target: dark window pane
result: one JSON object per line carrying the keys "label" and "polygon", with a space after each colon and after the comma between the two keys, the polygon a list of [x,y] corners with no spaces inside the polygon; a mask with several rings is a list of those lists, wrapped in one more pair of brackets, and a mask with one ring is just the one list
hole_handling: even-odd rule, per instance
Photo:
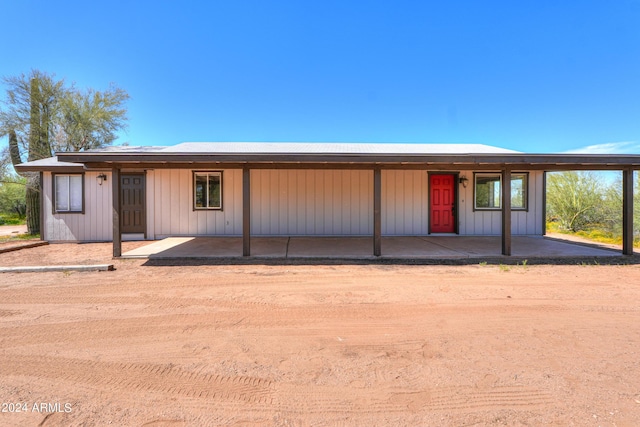
{"label": "dark window pane", "polygon": [[55,196],[56,200],[55,205],[56,211],[69,211],[69,176],[63,175],[56,175],[55,178]]}
{"label": "dark window pane", "polygon": [[208,187],[209,198],[209,202],[208,207],[219,208],[221,207],[221,190],[220,175],[215,175],[209,175],[208,177],[209,189]]}
{"label": "dark window pane", "polygon": [[525,200],[526,202],[526,175],[513,175],[511,182],[511,202],[512,208],[521,209],[525,209],[526,207]]}
{"label": "dark window pane", "polygon": [[500,176],[494,175],[476,175],[475,198],[475,208],[499,208],[501,199],[500,188]]}
{"label": "dark window pane", "polygon": [[201,175],[195,174],[195,187],[194,191],[195,201],[195,207],[198,208],[206,207],[206,197],[207,175]]}
{"label": "dark window pane", "polygon": [[82,211],[82,199],[83,195],[82,180],[82,175],[73,175],[69,177],[69,204],[70,202],[69,211]]}

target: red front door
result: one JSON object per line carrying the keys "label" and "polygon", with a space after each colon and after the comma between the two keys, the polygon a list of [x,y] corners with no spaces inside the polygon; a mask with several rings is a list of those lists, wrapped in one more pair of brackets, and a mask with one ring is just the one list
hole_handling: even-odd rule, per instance
{"label": "red front door", "polygon": [[455,175],[451,174],[432,174],[430,177],[430,200],[431,204],[430,219],[430,229],[431,233],[455,233]]}

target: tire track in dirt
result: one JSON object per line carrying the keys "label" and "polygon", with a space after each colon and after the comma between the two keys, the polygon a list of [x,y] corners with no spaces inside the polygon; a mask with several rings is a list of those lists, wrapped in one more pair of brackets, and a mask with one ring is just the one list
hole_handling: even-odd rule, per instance
{"label": "tire track in dirt", "polygon": [[[400,305],[374,304],[360,305],[356,304],[312,305],[296,307],[275,307],[258,303],[228,303],[226,309],[214,310],[205,313],[189,314],[154,315],[105,320],[101,319],[92,319],[68,322],[34,324],[26,326],[8,326],[0,329],[4,341],[3,345],[12,347],[34,343],[67,342],[80,342],[101,339],[162,335],[169,333],[182,333],[186,331],[260,329],[306,325],[325,324],[325,329],[317,330],[318,334],[327,333],[326,329],[341,325],[345,332],[362,327],[370,327],[375,324],[380,332],[394,333],[398,328],[406,326],[407,322],[418,324],[425,318],[429,318],[440,314],[439,309],[429,305]],[[169,299],[172,303],[167,310],[172,311],[179,307],[184,307],[178,299]],[[0,309],[0,318],[21,313],[19,311]],[[490,307],[480,307],[480,311],[490,310]],[[387,324],[389,320],[393,320],[392,324]],[[477,311],[477,307],[469,310]],[[445,307],[447,311],[453,309]]]}
{"label": "tire track in dirt", "polygon": [[21,314],[23,311],[8,310],[4,310],[0,309],[0,317],[9,317]]}
{"label": "tire track in dirt", "polygon": [[553,401],[549,393],[533,388],[506,386],[495,386],[489,389],[458,388],[450,390],[441,390],[437,393],[433,393],[428,404],[428,409],[443,411],[492,409],[504,407],[509,408],[521,408],[552,404]]}
{"label": "tire track in dirt", "polygon": [[[279,410],[294,413],[366,413],[370,412],[389,413],[436,411],[446,412],[453,411],[473,411],[507,408],[529,409],[554,404],[550,393],[535,388],[511,386],[498,386],[487,389],[479,389],[475,387],[466,387],[405,390],[387,389],[350,389],[345,399],[345,389],[337,387],[314,387],[313,393],[302,390],[290,390],[285,394],[295,396],[295,401],[280,405],[276,402]],[[339,398],[334,396],[344,396]]]}
{"label": "tire track in dirt", "polygon": [[[377,327],[384,328],[383,322],[392,321],[388,326],[391,330],[397,329],[398,325],[406,326],[408,324],[417,325],[424,321],[431,323],[434,317],[453,314],[462,314],[466,317],[488,314],[499,318],[518,313],[526,313],[532,310],[531,307],[492,305],[474,305],[454,308],[446,306],[442,307],[430,303],[420,304],[325,304],[307,305],[295,307],[254,307],[248,310],[240,309],[230,310],[245,318],[242,323],[234,326],[241,328],[264,328],[320,324],[330,322],[344,322],[345,326],[353,326],[360,322],[365,326],[377,323]],[[544,305],[535,307],[537,311],[551,312],[556,311],[561,312],[567,310],[562,307]]]}
{"label": "tire track in dirt", "polygon": [[136,393],[155,392],[173,396],[243,402],[255,405],[269,405],[273,403],[274,386],[270,380],[251,376],[230,376],[186,370],[176,365],[169,364],[118,363],[40,356],[6,355],[1,357],[0,376],[21,376],[46,378],[84,384],[99,388],[106,388]]}
{"label": "tire track in dirt", "polygon": [[105,320],[94,320],[41,324],[0,328],[0,336],[3,340],[3,347],[13,347],[41,343],[64,342],[68,344],[72,343],[93,342],[100,339],[147,337],[158,335],[162,336],[172,333],[183,333],[189,326],[194,325],[201,329],[216,329],[235,324],[243,318],[235,313],[223,314],[214,313],[205,315],[173,315],[140,317]]}
{"label": "tire track in dirt", "polygon": [[[134,393],[154,392],[165,396],[218,401],[222,404],[236,404],[249,405],[254,410],[266,410],[294,414],[400,413],[434,411],[474,411],[507,408],[528,409],[553,404],[550,394],[537,388],[512,386],[431,388],[423,389],[355,388],[347,386],[316,386],[311,389],[287,383],[281,385],[268,379],[250,376],[231,376],[186,369],[172,364],[153,364],[108,362],[41,356],[4,355],[0,367],[0,376],[20,376],[46,378],[56,381],[65,381],[92,387]],[[283,401],[279,396],[288,396]]]}
{"label": "tire track in dirt", "polygon": [[119,295],[97,297],[93,294],[89,295],[80,295],[76,294],[62,295],[44,295],[40,294],[36,295],[25,295],[18,293],[10,294],[2,293],[2,303],[7,304],[27,305],[34,304],[66,304],[109,305],[119,306],[132,305],[140,305],[167,310],[178,309],[193,306],[198,306],[234,309],[252,309],[255,307],[260,307],[264,309],[274,309],[281,306],[277,304],[259,301],[231,301],[223,299],[214,299],[207,297],[200,298],[186,297],[162,297],[146,295],[134,296],[117,296]]}
{"label": "tire track in dirt", "polygon": [[379,316],[390,308],[394,311],[409,314],[417,312],[440,313],[445,314],[462,310],[480,313],[493,312],[498,309],[502,312],[527,312],[531,311],[562,312],[569,310],[589,311],[593,310],[610,311],[638,311],[638,307],[619,307],[614,309],[604,306],[596,308],[584,305],[568,307],[562,302],[541,301],[534,305],[530,299],[518,301],[509,299],[468,301],[463,305],[430,301],[406,303],[364,303],[360,301],[337,301],[316,302],[290,307],[277,302],[240,300],[233,297],[221,296],[215,297],[207,296],[200,298],[189,296],[165,296],[144,294],[131,296],[114,294],[97,296],[98,292],[86,293],[86,289],[73,288],[67,293],[48,294],[41,292],[0,292],[4,304],[26,305],[35,304],[67,304],[112,305],[116,306],[131,305],[140,305],[167,310],[195,306],[209,307],[226,309],[280,311],[286,310],[294,314],[324,307],[324,309],[343,312],[347,309],[354,308],[379,312]]}

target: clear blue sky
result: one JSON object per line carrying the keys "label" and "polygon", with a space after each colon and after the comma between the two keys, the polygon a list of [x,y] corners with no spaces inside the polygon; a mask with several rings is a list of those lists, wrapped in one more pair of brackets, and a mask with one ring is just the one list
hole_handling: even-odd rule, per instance
{"label": "clear blue sky", "polygon": [[591,147],[592,151],[640,153],[640,0],[586,1],[388,1],[308,0],[152,1],[0,0],[1,27],[0,48],[0,76],[17,75],[37,68],[87,88],[106,89],[111,81],[129,92],[129,129],[117,140],[135,145],[171,145],[186,141],[295,141],[481,143],[530,152],[560,152]]}

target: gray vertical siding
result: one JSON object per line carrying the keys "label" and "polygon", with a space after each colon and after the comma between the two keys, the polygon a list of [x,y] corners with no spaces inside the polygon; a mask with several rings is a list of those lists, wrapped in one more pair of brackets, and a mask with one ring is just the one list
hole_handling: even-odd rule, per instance
{"label": "gray vertical siding", "polygon": [[156,190],[155,192],[156,183],[155,179],[156,175],[154,170],[148,170],[145,177],[146,185],[145,193],[146,199],[146,206],[145,204],[146,212],[146,238],[150,240],[155,240],[155,230],[156,232],[155,223],[156,217],[155,210],[155,206]]}
{"label": "gray vertical siding", "polygon": [[382,170],[382,235],[428,235],[428,175],[426,171],[416,170],[407,171],[397,170]]}
{"label": "gray vertical siding", "polygon": [[[501,235],[501,211],[473,211],[473,171],[461,171],[460,176],[466,176],[469,181],[466,189],[462,185],[458,185],[459,193],[459,234],[464,235]],[[528,196],[529,208],[527,212],[523,211],[512,211],[512,235],[542,235],[542,216],[544,215],[542,203],[543,191],[543,171],[532,171],[529,173]]]}
{"label": "gray vertical siding", "polygon": [[85,213],[53,214],[52,195],[52,176],[51,172],[44,172],[43,177],[43,207],[44,211],[43,238],[49,241],[110,241],[113,235],[112,222],[111,174],[106,172],[107,180],[101,187],[97,180],[97,175],[101,172],[86,172],[84,176],[84,197]]}
{"label": "gray vertical siding", "polygon": [[251,223],[253,235],[371,235],[373,224],[373,171],[345,170],[251,170]]}
{"label": "gray vertical siding", "polygon": [[[251,214],[252,236],[292,235],[373,235],[373,172],[368,170],[257,170],[251,170]],[[146,172],[147,239],[154,239],[170,236],[220,235],[237,236],[242,235],[242,171],[238,169],[223,170],[223,210],[193,211],[192,170],[158,169]],[[44,175],[44,212],[43,237],[51,241],[107,241],[112,239],[111,184],[98,186],[96,172],[85,172],[85,214],[52,214],[52,175],[47,171]],[[382,170],[382,235],[428,235],[428,172],[423,170]],[[499,235],[501,231],[501,212],[473,211],[473,171],[461,171],[469,180],[467,188],[458,184],[459,218],[459,234],[464,235]],[[529,212],[514,211],[512,215],[512,233],[516,235],[541,235],[543,226],[542,186],[543,172],[533,171],[529,173]]]}
{"label": "gray vertical siding", "polygon": [[242,231],[242,170],[223,170],[222,193],[222,210],[193,210],[193,180],[192,170],[176,169],[158,169],[147,173],[147,198],[148,204],[146,209],[152,209],[147,216],[153,216],[153,230],[148,230],[148,234],[160,238],[168,236],[224,235],[240,235]]}

